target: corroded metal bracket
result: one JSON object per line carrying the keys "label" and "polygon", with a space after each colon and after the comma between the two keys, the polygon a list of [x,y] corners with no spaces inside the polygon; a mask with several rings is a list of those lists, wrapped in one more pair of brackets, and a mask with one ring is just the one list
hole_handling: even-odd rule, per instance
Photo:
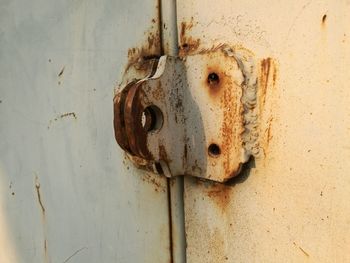
{"label": "corroded metal bracket", "polygon": [[169,177],[181,175],[194,176],[216,181],[223,182],[238,174],[242,166],[256,150],[257,145],[256,141],[257,137],[255,129],[257,125],[256,99],[257,79],[255,71],[255,63],[250,53],[238,52],[227,47],[220,47],[212,51],[183,58],[163,56],[148,64],[149,72],[144,78],[131,80],[129,76],[117,90],[114,100],[114,126],[116,139],[121,148],[126,151],[136,165],[146,167],[153,167],[153,170]]}

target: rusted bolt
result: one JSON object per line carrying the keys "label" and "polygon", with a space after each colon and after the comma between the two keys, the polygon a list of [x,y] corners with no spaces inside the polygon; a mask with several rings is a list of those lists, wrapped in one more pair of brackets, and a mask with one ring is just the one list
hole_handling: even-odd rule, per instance
{"label": "rusted bolt", "polygon": [[161,111],[157,106],[154,105],[146,107],[142,114],[142,125],[145,131],[149,132],[158,130],[162,127],[163,123],[163,115]]}
{"label": "rusted bolt", "polygon": [[214,144],[210,144],[208,148],[208,152],[210,156],[214,157],[218,157],[221,153],[221,149],[220,148],[217,144],[213,143]]}
{"label": "rusted bolt", "polygon": [[186,43],[185,42],[182,46],[183,49],[188,49],[189,47],[190,46]]}

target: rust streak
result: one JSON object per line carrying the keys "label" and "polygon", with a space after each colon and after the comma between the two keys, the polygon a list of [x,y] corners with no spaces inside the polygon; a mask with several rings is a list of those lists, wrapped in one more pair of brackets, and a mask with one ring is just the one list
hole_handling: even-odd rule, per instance
{"label": "rust streak", "polygon": [[224,213],[227,211],[227,207],[229,206],[231,199],[232,195],[231,191],[231,187],[227,185],[218,183],[213,183],[208,187],[207,192],[207,194],[210,199],[216,203],[218,208],[220,208],[221,212]]}
{"label": "rust streak", "polygon": [[266,95],[266,91],[267,91],[270,74],[271,64],[271,58],[266,58],[261,61],[261,73],[260,77],[261,87],[262,105],[262,107],[265,103]]}
{"label": "rust streak", "polygon": [[[266,104],[268,100],[272,103],[271,98],[272,100],[272,93],[270,93],[274,91],[273,87],[275,89],[278,76],[278,70],[277,65],[274,59],[269,57],[262,60],[260,64],[259,84],[259,88],[258,92],[259,96],[259,101],[260,113],[266,111]],[[264,136],[262,139],[262,147],[265,157],[270,143],[270,142],[273,137],[272,132],[272,126],[273,116],[270,116],[266,123],[266,125],[264,128]]]}

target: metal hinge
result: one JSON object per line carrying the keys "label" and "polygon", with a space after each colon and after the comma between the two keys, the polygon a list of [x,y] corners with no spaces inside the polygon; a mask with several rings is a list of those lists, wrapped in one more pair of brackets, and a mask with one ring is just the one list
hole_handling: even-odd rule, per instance
{"label": "metal hinge", "polygon": [[223,182],[237,175],[240,171],[242,166],[257,149],[257,83],[256,64],[251,54],[242,50],[238,51],[225,46],[183,58],[166,56],[148,61],[146,67],[149,73],[143,78],[132,78],[140,65],[129,68],[124,77],[124,81],[116,91],[114,102],[114,120],[115,136],[119,145],[131,158],[137,166],[149,168],[168,177],[183,175],[192,176]]}

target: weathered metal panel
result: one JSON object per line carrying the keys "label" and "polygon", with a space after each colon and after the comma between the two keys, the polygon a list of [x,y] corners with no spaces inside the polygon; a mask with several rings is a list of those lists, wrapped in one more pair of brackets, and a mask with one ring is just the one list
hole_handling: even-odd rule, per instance
{"label": "weathered metal panel", "polygon": [[216,184],[185,177],[185,212],[188,262],[349,262],[350,230],[350,181],[349,176],[350,160],[350,90],[348,86],[350,76],[347,72],[350,65],[350,1],[308,1],[304,0],[290,1],[269,0],[263,2],[230,0],[214,1],[178,0],[177,5],[179,44],[182,55],[194,54],[224,44],[251,52],[259,62],[259,84],[258,98],[260,102],[258,153],[240,176],[225,184]]}
{"label": "weathered metal panel", "polygon": [[113,133],[113,87],[119,82],[127,64],[140,54],[160,54],[158,1],[39,1],[5,0],[0,2],[0,210],[0,262],[166,262],[170,261],[169,240],[168,196],[166,180],[134,168],[115,143]]}

